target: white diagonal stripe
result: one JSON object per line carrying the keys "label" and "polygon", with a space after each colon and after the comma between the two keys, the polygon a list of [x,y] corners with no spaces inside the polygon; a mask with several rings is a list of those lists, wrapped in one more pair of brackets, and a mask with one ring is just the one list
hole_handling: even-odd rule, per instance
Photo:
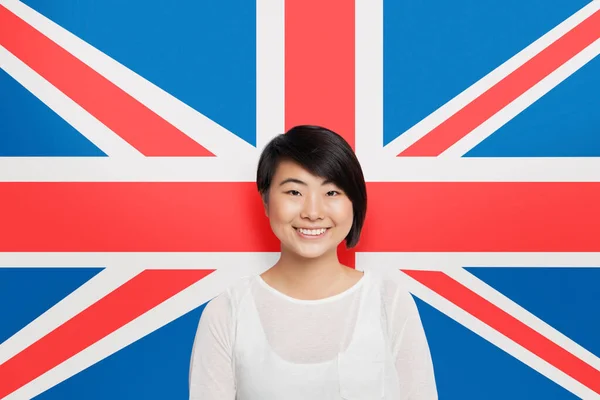
{"label": "white diagonal stripe", "polygon": [[[406,286],[410,292],[478,335],[522,362],[541,374],[578,396],[585,399],[593,399],[598,398],[598,394],[528,350],[500,333],[438,294],[402,272],[400,272],[399,278]],[[396,266],[389,266],[390,269],[396,269]]]}
{"label": "white diagonal stripe", "polygon": [[144,105],[217,156],[227,158],[231,164],[235,164],[241,158],[255,158],[256,149],[237,136],[126,67],[18,0],[3,0],[3,5],[16,15],[99,73]]}
{"label": "white diagonal stripe", "polygon": [[250,267],[216,271],[127,324],[39,377],[6,397],[5,400],[14,400],[33,397],[47,390],[100,361],[194,309],[215,297],[242,276],[255,272],[251,265]]}
{"label": "white diagonal stripe", "polygon": [[439,157],[450,158],[454,158],[461,157],[511,120],[528,107],[570,76],[580,69],[586,64],[600,54],[600,38],[539,82],[497,113],[443,152]]}
{"label": "white diagonal stripe", "polygon": [[45,312],[0,345],[0,364],[10,359],[87,308],[141,272],[140,268],[114,268],[103,270]]}
{"label": "white diagonal stripe", "polygon": [[600,9],[600,1],[594,0],[580,10],[504,63],[425,118],[395,139],[384,148],[384,152],[390,157],[394,157],[410,146],[474,100],[542,51],[579,24]]}
{"label": "white diagonal stripe", "polygon": [[[142,154],[71,99],[47,81],[10,52],[0,45],[0,68],[7,73],[84,136],[108,156],[113,157],[130,159],[143,158]],[[52,136],[52,131],[46,133]]]}
{"label": "white diagonal stripe", "polygon": [[466,287],[479,295],[507,313],[554,343],[593,367],[600,371],[600,359],[592,353],[574,341],[528,311],[472,274],[461,268],[452,268],[444,272],[449,276]]}
{"label": "white diagonal stripe", "polygon": [[256,132],[257,149],[262,150],[267,143],[276,135],[284,132],[285,105],[285,24],[284,1],[256,0],[256,35],[257,99],[257,123]]}

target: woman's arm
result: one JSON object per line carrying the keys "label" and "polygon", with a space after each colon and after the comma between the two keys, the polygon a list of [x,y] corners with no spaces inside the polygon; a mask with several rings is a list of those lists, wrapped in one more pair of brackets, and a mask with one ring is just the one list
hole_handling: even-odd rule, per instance
{"label": "woman's arm", "polygon": [[416,304],[410,293],[401,286],[397,286],[388,322],[392,344],[401,391],[401,400],[430,400],[438,398],[433,366],[431,355],[426,337]]}
{"label": "woman's arm", "polygon": [[189,378],[190,400],[235,400],[235,384],[232,359],[233,326],[231,305],[228,296],[223,294],[211,301],[205,308],[202,314],[193,345]]}

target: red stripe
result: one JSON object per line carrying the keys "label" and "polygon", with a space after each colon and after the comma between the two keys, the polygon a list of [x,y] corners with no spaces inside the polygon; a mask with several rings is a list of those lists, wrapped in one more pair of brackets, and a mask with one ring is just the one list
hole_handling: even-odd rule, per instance
{"label": "red stripe", "polygon": [[456,252],[527,252],[531,251],[550,252],[575,252],[600,251],[600,213],[597,208],[600,203],[600,182],[589,183],[475,182],[451,182],[419,183],[408,182],[404,183],[369,183],[369,208],[363,239],[357,251]]}
{"label": "red stripe", "polygon": [[562,65],[600,38],[600,10],[595,13],[495,85],[412,145],[399,154],[399,156],[437,156],[520,96]]}
{"label": "red stripe", "polygon": [[188,287],[210,274],[213,270],[146,270],[141,273],[94,304],[4,363],[0,365],[0,398],[4,397],[68,359]]}
{"label": "red stripe", "polygon": [[407,274],[494,329],[541,358],[597,393],[600,394],[600,372],[550,340],[504,311],[445,274],[437,271],[403,271]]}
{"label": "red stripe", "polygon": [[223,251],[277,251],[279,247],[262,210],[262,204],[254,183],[166,183],[150,182],[128,183],[61,183],[0,183],[0,219],[4,227],[0,231],[0,251],[76,251]]}
{"label": "red stripe", "polygon": [[98,73],[8,10],[0,4],[0,44],[118,135],[146,156],[212,156],[213,154]]}
{"label": "red stripe", "polygon": [[[159,251],[171,252],[182,251],[279,251],[279,245],[270,228],[254,183],[185,183],[181,182],[97,183],[8,183],[0,183],[0,251],[8,252]],[[492,182],[390,183],[368,183],[369,211],[358,251],[441,252],[449,251],[482,252],[506,251],[575,252],[600,251],[600,211],[600,183],[496,183]]]}
{"label": "red stripe", "polygon": [[[286,129],[302,124],[321,125],[333,130],[342,135],[353,147],[355,127],[354,121],[355,55],[354,29],[355,13],[354,2],[345,0],[327,1],[314,0],[294,1],[287,0],[285,4],[285,121]],[[347,251],[342,243],[338,251],[339,260],[346,265],[355,267],[354,250]]]}
{"label": "red stripe", "polygon": [[285,3],[285,121],[286,129],[299,124],[321,125],[330,128],[343,136],[350,144],[354,145],[354,104],[355,72],[354,68],[355,58],[354,30],[355,12],[353,1],[341,0],[328,1],[314,0],[293,1],[289,0]]}

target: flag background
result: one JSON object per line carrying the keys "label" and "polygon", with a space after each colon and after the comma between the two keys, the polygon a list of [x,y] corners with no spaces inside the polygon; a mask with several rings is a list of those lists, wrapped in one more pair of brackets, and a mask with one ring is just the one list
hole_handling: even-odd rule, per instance
{"label": "flag background", "polygon": [[[567,399],[600,394],[600,319],[597,310],[600,305],[600,74],[598,1],[459,1],[455,2],[383,1],[257,1],[181,2],[168,6],[156,1],[2,1],[0,8],[0,312],[0,398],[77,399],[186,398],[190,351],[204,303],[242,275],[266,268],[276,257],[277,245],[264,220],[252,182],[258,152],[270,137],[298,123],[324,124],[343,134],[357,151],[369,182],[370,212],[360,246],[356,252],[340,251],[344,261],[359,268],[402,268],[419,307],[432,352],[440,398]],[[450,131],[465,134],[450,143],[435,138],[436,127],[463,114]],[[510,59],[523,74],[510,81]],[[537,65],[534,54],[551,54]]]}

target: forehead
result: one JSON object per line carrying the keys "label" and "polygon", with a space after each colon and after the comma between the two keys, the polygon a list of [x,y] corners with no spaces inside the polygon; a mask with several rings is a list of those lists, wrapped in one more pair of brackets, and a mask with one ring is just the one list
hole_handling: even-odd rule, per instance
{"label": "forehead", "polygon": [[301,180],[307,183],[312,183],[312,182],[320,184],[324,182],[327,179],[314,175],[310,172],[300,165],[292,161],[288,160],[282,160],[278,165],[273,178],[273,183],[276,185],[282,181],[289,178],[293,178]]}

